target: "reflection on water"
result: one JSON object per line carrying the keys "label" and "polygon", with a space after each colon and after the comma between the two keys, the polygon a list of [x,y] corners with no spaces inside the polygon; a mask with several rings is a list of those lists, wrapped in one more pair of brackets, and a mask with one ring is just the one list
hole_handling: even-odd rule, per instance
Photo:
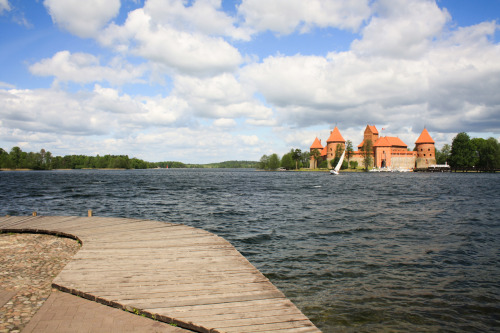
{"label": "reflection on water", "polygon": [[344,174],[334,177],[325,173],[261,172],[242,170],[171,170],[108,171],[0,172],[0,215],[29,215],[34,209],[42,215],[83,215],[91,208],[97,216],[131,217],[181,223],[214,232],[230,241],[324,331],[439,331],[500,331],[500,221],[500,177],[493,174],[428,174],[410,173],[398,174],[370,173]]}

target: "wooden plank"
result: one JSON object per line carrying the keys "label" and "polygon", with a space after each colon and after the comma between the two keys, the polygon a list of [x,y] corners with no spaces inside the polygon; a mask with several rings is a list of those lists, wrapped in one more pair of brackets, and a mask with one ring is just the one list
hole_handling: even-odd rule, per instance
{"label": "wooden plank", "polygon": [[117,302],[121,304],[128,305],[141,309],[150,308],[163,308],[185,306],[201,305],[216,304],[234,302],[241,302],[253,300],[258,300],[278,298],[282,298],[284,297],[282,293],[278,291],[272,291],[266,292],[262,291],[256,293],[249,292],[247,293],[221,294],[213,296],[210,295],[206,296],[190,295],[182,297],[155,300],[149,299],[138,300],[116,299]]}
{"label": "wooden plank", "polygon": [[223,319],[219,320],[219,318],[204,318],[199,321],[206,325],[212,327],[222,328],[223,329],[233,327],[240,327],[244,332],[244,327],[261,325],[265,325],[268,327],[274,326],[276,330],[279,326],[279,329],[309,326],[308,320],[303,315],[301,318],[297,318],[297,313],[287,314],[274,316],[269,314],[247,318],[238,317],[230,319]]}
{"label": "wooden plank", "polygon": [[229,285],[225,288],[222,286],[201,285],[178,286],[161,286],[142,288],[117,288],[113,290],[108,289],[104,290],[98,286],[87,288],[88,292],[107,298],[114,299],[140,300],[146,298],[152,302],[161,301],[164,299],[174,299],[179,297],[192,296],[192,295],[199,296],[209,295],[211,296],[255,294],[262,292],[266,293],[271,292],[275,295],[279,295],[281,298],[285,296],[274,287],[265,282],[255,283],[240,285],[235,284]]}
{"label": "wooden plank", "polygon": [[36,217],[0,217],[0,229],[40,230],[70,234],[82,240],[83,246],[73,259],[53,281],[54,285],[62,290],[106,304],[131,310],[138,309],[150,315],[155,314],[162,320],[176,322],[179,326],[205,332],[320,332],[317,328],[261,273],[228,242],[222,238],[203,230],[172,223],[145,220],[98,217],[59,217],[40,216]]}
{"label": "wooden plank", "polygon": [[[224,311],[224,313],[237,313],[248,312],[257,309],[257,310],[268,311],[274,309],[284,309],[291,308],[295,309],[295,307],[286,297],[281,299],[274,299],[254,300],[242,302],[224,303],[220,303],[208,305],[200,305],[177,307],[169,307],[168,311],[180,317],[185,317],[185,315],[192,312],[203,313],[212,311],[216,313],[219,311]],[[163,311],[163,308],[152,308],[146,310],[153,312]]]}

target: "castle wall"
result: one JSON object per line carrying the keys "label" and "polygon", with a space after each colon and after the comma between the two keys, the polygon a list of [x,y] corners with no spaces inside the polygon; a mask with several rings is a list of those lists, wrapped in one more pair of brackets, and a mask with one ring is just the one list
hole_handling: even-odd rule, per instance
{"label": "castle wall", "polygon": [[[358,167],[363,168],[364,168],[364,157],[361,151],[355,151],[351,156],[349,161],[357,161],[358,163]],[[374,161],[373,154],[372,155],[372,162],[369,166],[371,169],[373,166],[373,159]]]}
{"label": "castle wall", "polygon": [[414,152],[405,152],[403,153],[393,153],[392,157],[391,158],[391,168],[394,169],[413,169],[415,166],[416,157],[416,153]]}

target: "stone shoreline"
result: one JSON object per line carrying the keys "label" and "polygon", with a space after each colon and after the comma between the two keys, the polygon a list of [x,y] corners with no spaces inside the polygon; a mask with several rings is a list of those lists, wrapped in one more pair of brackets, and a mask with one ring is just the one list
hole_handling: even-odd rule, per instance
{"label": "stone shoreline", "polygon": [[20,332],[42,306],[51,293],[51,282],[71,259],[76,252],[80,249],[80,245],[77,241],[72,239],[41,234],[14,234],[2,233],[0,237],[0,332]]}

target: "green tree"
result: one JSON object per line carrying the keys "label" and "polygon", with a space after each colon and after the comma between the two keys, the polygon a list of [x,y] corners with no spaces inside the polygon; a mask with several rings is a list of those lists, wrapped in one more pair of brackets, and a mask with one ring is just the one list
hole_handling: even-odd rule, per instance
{"label": "green tree", "polygon": [[269,169],[272,170],[276,170],[279,168],[280,164],[280,159],[278,155],[274,153],[274,154],[271,155],[269,159]]}
{"label": "green tree", "polygon": [[492,151],[491,153],[495,156],[490,156],[490,160],[492,164],[492,169],[500,169],[500,143],[495,138],[491,137],[487,139],[487,141]]}
{"label": "green tree", "polygon": [[45,169],[50,170],[53,168],[52,165],[52,153],[49,151],[48,150],[45,154],[44,160],[43,162],[45,166]]}
{"label": "green tree", "polygon": [[288,153],[283,155],[281,159],[281,167],[286,169],[289,170],[294,169],[292,168],[296,165],[295,164],[293,160],[293,149]]}
{"label": "green tree", "polygon": [[295,160],[295,168],[297,171],[298,167],[298,162],[301,160],[302,152],[300,149],[297,149],[293,150],[292,148],[292,158],[294,162]]}
{"label": "green tree", "polygon": [[9,156],[11,163],[11,167],[14,168],[19,168],[21,164],[22,154],[22,150],[18,147],[16,146],[12,148],[9,154]]}
{"label": "green tree", "polygon": [[441,149],[441,150],[436,149],[436,163],[439,164],[443,164],[448,163],[451,150],[451,148],[449,144],[445,144]]}
{"label": "green tree", "polygon": [[309,166],[310,158],[311,155],[310,152],[306,151],[303,151],[301,155],[300,161],[303,166]]}
{"label": "green tree", "polygon": [[0,148],[0,168],[10,168],[10,162],[9,155],[4,149]]}
{"label": "green tree", "polygon": [[351,140],[347,140],[346,143],[346,154],[348,164],[350,160],[350,159],[353,154],[354,150],[353,149],[353,145]]}
{"label": "green tree", "polygon": [[270,157],[267,155],[263,155],[260,160],[259,163],[259,169],[265,170],[269,169],[269,163]]}
{"label": "green tree", "polygon": [[450,155],[450,166],[454,169],[463,168],[461,169],[469,168],[473,166],[476,158],[475,151],[468,134],[463,132],[457,134],[453,140],[452,143]]}
{"label": "green tree", "polygon": [[351,169],[356,169],[358,166],[358,161],[350,161],[349,164]]}
{"label": "green tree", "polygon": [[321,159],[319,162],[318,168],[323,169],[328,168],[328,163],[326,159]]}
{"label": "green tree", "polygon": [[373,145],[371,140],[366,140],[363,145],[362,148],[363,154],[362,152],[363,158],[363,162],[365,170],[366,171],[368,171],[369,166],[371,166],[373,162],[372,153],[373,149]]}
{"label": "green tree", "polygon": [[500,154],[498,141],[492,137],[486,140],[482,138],[475,138],[471,140],[471,144],[473,148],[474,152],[474,164],[478,169],[485,170],[491,170],[497,168],[498,155]]}

